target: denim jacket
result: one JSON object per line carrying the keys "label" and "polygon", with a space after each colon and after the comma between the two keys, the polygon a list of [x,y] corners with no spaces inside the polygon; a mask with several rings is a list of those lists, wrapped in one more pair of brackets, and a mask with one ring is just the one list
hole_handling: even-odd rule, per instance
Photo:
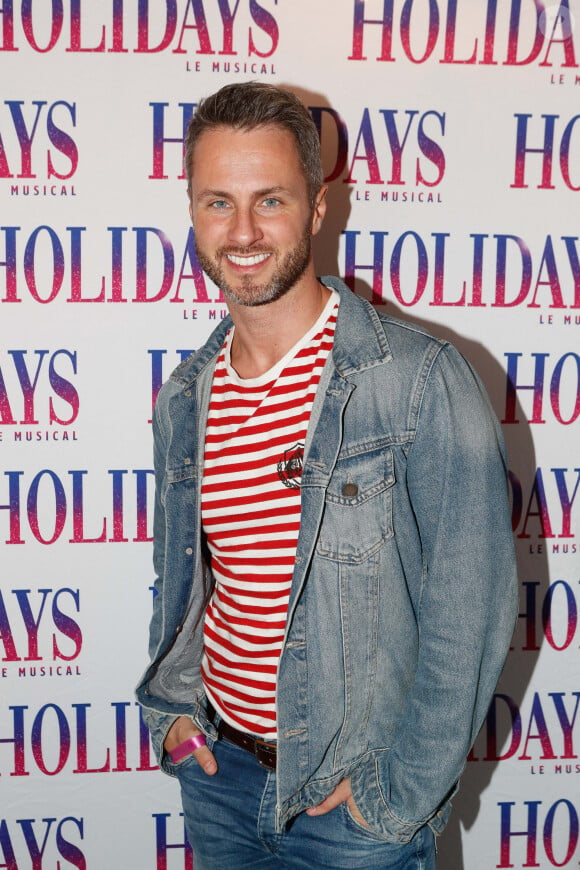
{"label": "denim jacket", "polygon": [[[309,425],[301,487],[301,523],[277,685],[278,746],[277,807],[279,827],[296,814],[320,802],[348,775],[356,804],[376,838],[404,844],[427,822],[437,834],[443,829],[465,760],[482,722],[507,653],[516,613],[516,577],[501,431],[477,375],[456,349],[415,327],[380,314],[335,278],[322,279],[341,294],[333,352],[323,371]],[[157,593],[150,629],[150,664],[136,692],[161,765],[170,775],[176,768],[162,751],[166,733],[177,716],[189,715],[213,745],[217,733],[206,717],[200,667],[203,645],[203,581],[209,571],[201,529],[200,500],[206,417],[215,363],[231,320],[224,320],[201,349],[179,366],[160,392],[154,415],[156,487],[154,554]]]}

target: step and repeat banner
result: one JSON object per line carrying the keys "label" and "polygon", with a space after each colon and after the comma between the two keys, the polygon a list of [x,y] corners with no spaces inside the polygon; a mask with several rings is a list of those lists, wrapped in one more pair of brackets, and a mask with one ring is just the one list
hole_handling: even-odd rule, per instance
{"label": "step and repeat banner", "polygon": [[231,81],[251,79],[288,85],[302,97],[320,130],[330,209],[316,249],[318,272],[338,274],[376,306],[452,341],[476,365],[486,383],[508,444],[514,534],[518,552],[521,602],[513,646],[484,727],[468,760],[453,818],[439,846],[442,870],[580,866],[580,685],[579,674],[580,358],[580,3],[502,0],[4,0],[0,3],[0,538],[0,867],[9,870],[125,869],[192,870],[176,783],[157,770],[132,692],[144,667],[152,596],[151,540],[153,491],[150,421],[156,394],[174,366],[203,342],[226,311],[223,297],[201,272],[194,250],[182,164],[182,135],[200,97]]}

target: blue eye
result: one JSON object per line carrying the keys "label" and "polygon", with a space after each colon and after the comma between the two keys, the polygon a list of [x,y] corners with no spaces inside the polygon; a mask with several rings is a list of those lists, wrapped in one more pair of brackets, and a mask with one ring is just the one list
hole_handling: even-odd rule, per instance
{"label": "blue eye", "polygon": [[268,207],[274,207],[278,205],[279,205],[279,200],[274,197],[269,197],[263,201],[263,204]]}
{"label": "blue eye", "polygon": [[218,200],[211,203],[211,207],[217,209],[222,209],[227,207],[227,202],[223,200]]}

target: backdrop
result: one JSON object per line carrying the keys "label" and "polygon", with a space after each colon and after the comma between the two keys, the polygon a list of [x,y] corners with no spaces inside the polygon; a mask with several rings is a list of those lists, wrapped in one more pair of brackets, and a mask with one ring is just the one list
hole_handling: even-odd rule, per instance
{"label": "backdrop", "polygon": [[337,273],[372,303],[454,342],[481,372],[505,432],[521,589],[520,617],[506,669],[466,770],[450,826],[439,844],[442,870],[578,867],[580,800],[579,582],[580,250],[578,227],[580,176],[580,11],[577,0],[560,4],[530,0],[161,0],[3,0],[0,10],[0,200],[0,531],[3,549],[0,567],[0,869],[191,870],[176,783],[157,771],[132,693],[146,662],[147,630],[152,601],[151,534],[152,523],[151,410],[159,386],[182,357],[201,344],[227,310],[218,290],[203,275],[195,258],[181,161],[183,131],[200,97],[231,81],[253,79],[290,85],[302,96],[320,130],[331,206],[316,252],[319,273]]}

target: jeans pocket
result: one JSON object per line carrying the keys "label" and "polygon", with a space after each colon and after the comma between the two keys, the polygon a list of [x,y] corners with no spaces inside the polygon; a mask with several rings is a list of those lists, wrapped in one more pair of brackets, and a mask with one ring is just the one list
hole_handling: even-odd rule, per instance
{"label": "jeans pocket", "polygon": [[346,801],[339,806],[345,817],[347,827],[354,832],[362,835],[376,842],[385,843],[385,840],[377,834],[371,828],[364,825],[354,816]]}

